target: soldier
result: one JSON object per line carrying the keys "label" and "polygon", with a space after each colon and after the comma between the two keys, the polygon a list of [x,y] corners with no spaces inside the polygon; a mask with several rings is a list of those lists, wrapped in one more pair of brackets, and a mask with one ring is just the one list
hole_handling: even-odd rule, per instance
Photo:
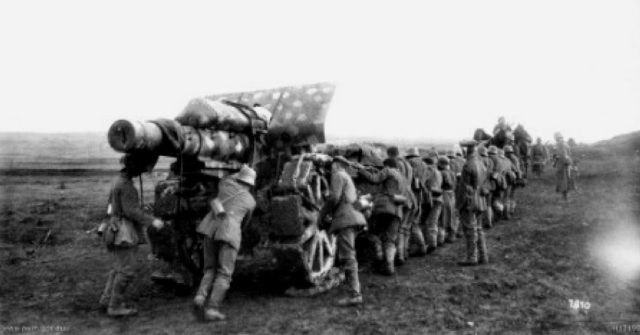
{"label": "soldier", "polygon": [[398,265],[403,265],[409,253],[407,253],[411,222],[415,216],[415,212],[417,208],[417,202],[412,191],[412,185],[414,178],[413,168],[407,159],[399,155],[399,151],[397,147],[393,146],[387,149],[387,153],[389,158],[396,160],[399,169],[406,182],[403,188],[403,195],[407,197],[409,201],[404,207],[398,234],[397,243],[396,261]]}
{"label": "soldier", "polygon": [[142,228],[152,226],[156,229],[160,229],[164,226],[164,222],[146,213],[139,207],[140,199],[138,192],[132,182],[132,178],[137,177],[146,172],[150,172],[156,164],[158,157],[154,155],[140,153],[138,154],[127,154],[120,159],[123,167],[110,192],[109,199],[110,216],[109,232],[105,233],[107,245],[107,249],[113,257],[113,266],[110,272],[102,295],[100,299],[100,305],[107,307],[107,315],[112,316],[128,316],[136,314],[138,310],[126,304],[126,293],[127,289],[134,278],[138,245],[144,242],[145,237]]}
{"label": "soldier", "polygon": [[488,150],[488,155],[493,163],[493,173],[489,175],[489,177],[495,187],[490,197],[492,202],[488,203],[487,206],[492,206],[493,218],[494,222],[503,217],[504,205],[504,199],[505,193],[508,187],[506,179],[506,173],[511,168],[508,161],[499,156],[499,149],[495,146],[491,145]]}
{"label": "soldier", "polygon": [[497,135],[500,131],[505,131],[503,132],[507,133],[512,131],[511,127],[507,124],[505,118],[503,117],[499,117],[498,122],[498,124],[494,127],[493,132],[493,136]]}
{"label": "soldier", "polygon": [[482,186],[487,177],[486,173],[486,169],[475,153],[476,141],[465,141],[460,144],[467,147],[467,162],[463,168],[461,180],[462,184],[459,189],[457,205],[460,211],[461,219],[466,241],[467,251],[465,260],[458,263],[462,266],[471,266],[479,264],[485,264],[489,261],[484,233],[482,225],[477,223],[477,219],[486,209],[485,199],[480,194]]}
{"label": "soldier", "polygon": [[445,231],[441,229],[439,231],[438,226],[442,209],[443,200],[442,189],[442,174],[436,167],[432,157],[429,161],[428,168],[430,172],[426,181],[426,187],[431,195],[431,206],[426,219],[426,224],[424,234],[427,246],[427,253],[433,252],[440,245],[444,245]]}
{"label": "soldier", "polygon": [[442,212],[440,217],[441,227],[445,232],[446,237],[445,240],[446,243],[454,243],[458,229],[458,222],[456,221],[455,208],[455,196],[454,192],[456,188],[456,178],[454,173],[449,169],[449,159],[443,156],[438,159],[437,168],[441,172],[443,183],[442,181],[443,199]]}
{"label": "soldier", "polygon": [[[408,255],[409,243],[409,237],[414,236],[417,240],[419,250],[415,255],[419,256],[426,254],[426,245],[421,231],[422,219],[426,210],[425,201],[430,200],[430,195],[428,198],[427,194],[426,183],[429,173],[427,164],[420,157],[418,148],[413,148],[408,151],[406,158],[413,170],[414,178],[412,185],[412,190],[416,200],[416,205],[410,220],[408,231],[404,232],[404,239],[405,255]],[[416,230],[421,234],[416,234]]]}
{"label": "soldier", "polygon": [[360,229],[366,225],[366,220],[361,212],[354,209],[353,203],[357,201],[357,195],[355,186],[350,176],[344,168],[350,163],[343,157],[335,157],[331,166],[331,174],[330,193],[328,199],[319,216],[319,222],[322,222],[325,215],[330,213],[332,217],[331,225],[329,231],[336,234],[338,256],[343,270],[345,274],[347,285],[349,285],[350,295],[337,301],[338,306],[352,306],[362,304],[362,298],[358,273],[358,265],[356,257],[355,240],[357,234]]}
{"label": "soldier", "polygon": [[534,174],[539,178],[544,172],[544,167],[549,157],[548,149],[541,141],[540,136],[536,140],[536,144],[532,148],[532,158],[533,162],[532,169]]}
{"label": "soldier", "polygon": [[490,176],[494,174],[494,163],[492,159],[488,155],[488,149],[484,146],[479,146],[478,151],[479,157],[482,162],[487,170],[487,177],[485,182],[483,192],[487,206],[487,209],[484,213],[480,218],[479,222],[484,228],[489,229],[493,227],[493,212],[491,204],[492,204],[492,194],[495,189],[495,183],[491,180]]}
{"label": "soldier", "polygon": [[561,193],[564,200],[568,201],[568,192],[575,189],[575,185],[573,181],[572,168],[573,163],[570,156],[569,151],[563,140],[562,136],[556,133],[557,149],[557,157],[554,162],[554,166],[556,169],[556,192]]}
{"label": "soldier", "polygon": [[516,205],[515,196],[515,192],[517,188],[523,185],[523,176],[521,163],[519,159],[516,155],[513,148],[507,144],[504,149],[506,156],[509,160],[511,162],[513,171],[515,178],[510,183],[510,187],[508,188],[507,195],[506,209],[507,214],[506,215],[509,219],[514,213]]}
{"label": "soldier", "polygon": [[[242,222],[250,219],[256,203],[250,191],[255,184],[256,172],[245,164],[237,173],[224,178],[220,181],[218,195],[211,202],[212,209],[197,227],[197,232],[204,234],[204,274],[193,302],[197,308],[204,308],[204,320],[209,321],[221,321],[227,317],[219,311],[220,306],[225,297],[230,285],[238,252],[240,248],[242,235],[241,230]],[[206,309],[204,303],[211,290]]]}
{"label": "soldier", "polygon": [[407,200],[403,195],[406,182],[400,172],[398,166],[397,160],[389,158],[383,162],[384,168],[376,172],[366,171],[362,165],[356,164],[359,176],[374,184],[382,184],[382,189],[380,193],[375,196],[372,214],[372,227],[370,237],[374,245],[376,256],[378,263],[383,265],[379,272],[385,275],[391,275],[395,274],[394,264],[398,231],[402,214],[402,208]]}

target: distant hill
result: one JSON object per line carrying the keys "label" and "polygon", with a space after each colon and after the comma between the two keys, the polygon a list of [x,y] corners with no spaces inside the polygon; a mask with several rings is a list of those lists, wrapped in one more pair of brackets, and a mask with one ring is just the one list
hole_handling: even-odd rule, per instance
{"label": "distant hill", "polygon": [[605,148],[614,151],[622,153],[633,153],[637,150],[640,150],[640,131],[635,131],[633,132],[616,136],[610,139],[601,141],[594,143],[595,147]]}

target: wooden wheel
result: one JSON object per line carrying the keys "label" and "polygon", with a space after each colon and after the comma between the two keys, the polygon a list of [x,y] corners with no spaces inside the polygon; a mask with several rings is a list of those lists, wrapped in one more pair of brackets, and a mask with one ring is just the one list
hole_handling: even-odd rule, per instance
{"label": "wooden wheel", "polygon": [[319,284],[334,266],[337,246],[335,236],[332,235],[323,230],[320,230],[314,227],[309,227],[311,236],[302,244],[303,258],[306,274],[306,281],[314,285]]}

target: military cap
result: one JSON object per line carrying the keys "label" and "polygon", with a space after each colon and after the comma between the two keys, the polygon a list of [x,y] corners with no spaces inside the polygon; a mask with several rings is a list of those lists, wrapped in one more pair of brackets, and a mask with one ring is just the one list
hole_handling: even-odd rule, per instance
{"label": "military cap", "polygon": [[434,158],[435,157],[429,156],[425,158],[424,159],[425,163],[429,165],[433,165],[434,163]]}
{"label": "military cap", "polygon": [[437,165],[443,167],[448,166],[449,164],[449,160],[448,158],[443,156],[444,157],[439,157],[438,160]]}
{"label": "military cap", "polygon": [[399,150],[397,146],[392,146],[387,149],[387,155],[390,157],[397,157],[399,154]]}
{"label": "military cap", "polygon": [[488,150],[488,154],[490,155],[494,155],[498,154],[498,148],[494,145],[490,145],[492,146],[489,146]]}
{"label": "military cap", "polygon": [[408,149],[406,157],[415,157],[419,156],[419,149],[417,147],[413,147],[413,148]]}
{"label": "military cap", "polygon": [[513,153],[514,151],[513,147],[509,145],[505,145],[507,146],[504,146],[504,151],[505,155],[507,153]]}
{"label": "military cap", "polygon": [[446,152],[446,156],[450,157],[454,157],[455,155],[455,153],[453,149],[448,150]]}

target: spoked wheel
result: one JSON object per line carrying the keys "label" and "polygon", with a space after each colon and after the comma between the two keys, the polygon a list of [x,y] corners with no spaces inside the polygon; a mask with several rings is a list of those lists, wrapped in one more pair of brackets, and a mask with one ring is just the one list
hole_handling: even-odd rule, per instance
{"label": "spoked wheel", "polygon": [[304,262],[307,276],[306,281],[311,284],[315,285],[320,283],[333,267],[335,262],[336,250],[337,249],[335,236],[332,235],[323,230],[315,229],[314,233],[302,246]]}

